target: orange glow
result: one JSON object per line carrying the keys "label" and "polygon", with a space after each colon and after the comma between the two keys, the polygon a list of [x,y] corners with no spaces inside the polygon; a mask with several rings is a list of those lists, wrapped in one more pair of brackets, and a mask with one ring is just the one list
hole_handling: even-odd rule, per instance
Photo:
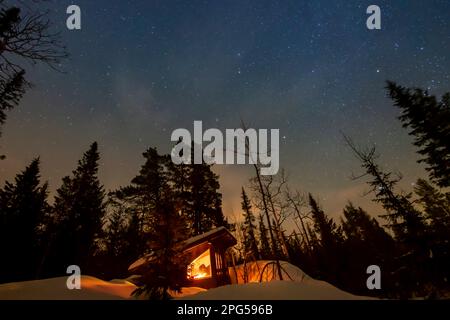
{"label": "orange glow", "polygon": [[196,279],[200,279],[209,277],[209,274],[205,273],[198,273],[200,274],[193,275],[193,277],[191,278]]}
{"label": "orange glow", "polygon": [[210,253],[209,249],[208,249],[200,255],[194,260],[191,263],[188,267],[187,272],[187,278],[193,280],[197,280],[211,277],[211,269],[210,265],[211,261],[210,257]]}

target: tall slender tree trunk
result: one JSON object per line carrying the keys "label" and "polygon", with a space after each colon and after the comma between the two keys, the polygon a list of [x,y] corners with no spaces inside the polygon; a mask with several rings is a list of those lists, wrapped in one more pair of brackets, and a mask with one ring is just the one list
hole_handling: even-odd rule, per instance
{"label": "tall slender tree trunk", "polygon": [[[292,204],[296,213],[298,218],[299,218],[302,229],[301,232],[303,232],[307,244],[308,250],[308,251],[311,255],[311,243],[306,229],[304,224],[303,219],[301,216],[300,211],[298,208],[297,204],[289,197],[289,200]],[[300,232],[300,227],[299,230]]]}
{"label": "tall slender tree trunk", "polygon": [[[261,178],[259,169],[256,161],[251,161],[253,162],[253,166],[255,170],[262,199],[265,214],[268,224],[269,232],[271,240],[272,246],[272,251],[274,254],[274,249],[276,245],[275,238],[273,232],[268,206]],[[282,280],[283,279],[281,270],[281,266],[279,260],[277,256],[275,256],[276,266],[277,264],[277,269],[280,280]],[[252,155],[249,152],[248,140],[246,138],[245,143],[246,151],[248,154],[249,159]],[[244,131],[247,130],[245,123],[241,120],[241,124],[242,126]]]}
{"label": "tall slender tree trunk", "polygon": [[[268,206],[264,190],[258,166],[255,163],[254,166],[256,173],[256,175],[258,182],[263,203],[265,215],[268,222],[269,233],[271,238],[272,246],[272,252],[275,253],[274,250],[276,246],[275,238],[273,232],[271,220],[270,218]],[[275,258],[277,267],[277,271],[280,279],[281,281],[283,278],[281,270],[281,266],[277,255]]]}

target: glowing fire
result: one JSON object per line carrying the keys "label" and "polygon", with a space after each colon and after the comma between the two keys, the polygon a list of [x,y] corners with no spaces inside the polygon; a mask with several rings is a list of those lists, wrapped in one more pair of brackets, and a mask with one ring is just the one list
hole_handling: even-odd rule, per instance
{"label": "glowing fire", "polygon": [[204,272],[202,273],[196,274],[192,276],[192,279],[200,279],[205,278],[209,276],[210,275]]}
{"label": "glowing fire", "polygon": [[187,275],[188,279],[195,280],[207,278],[211,277],[210,258],[210,253],[209,249],[208,249],[200,255],[194,260],[191,263],[188,267],[187,271]]}

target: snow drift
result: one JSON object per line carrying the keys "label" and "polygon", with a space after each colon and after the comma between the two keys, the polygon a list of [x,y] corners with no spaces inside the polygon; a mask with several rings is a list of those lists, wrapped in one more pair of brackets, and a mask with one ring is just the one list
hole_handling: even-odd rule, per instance
{"label": "snow drift", "polygon": [[356,296],[341,290],[323,281],[311,280],[300,283],[288,281],[275,280],[270,282],[240,284],[238,285],[229,285],[216,288],[190,296],[187,296],[182,299],[215,300],[365,300],[370,298]]}
{"label": "snow drift", "polygon": [[105,300],[126,299],[130,297],[132,292],[136,289],[136,286],[126,280],[114,280],[110,282],[104,281],[94,277],[86,276],[82,276],[81,281],[81,290],[69,290],[66,285],[67,277],[62,277],[40,280],[4,284],[0,285],[0,299],[3,300]]}
{"label": "snow drift", "polygon": [[299,268],[287,262],[280,261],[282,280],[280,280],[277,267],[275,261],[259,261],[233,267],[229,269],[232,284],[216,288],[190,296],[185,296],[184,299],[221,300],[360,300],[373,299],[366,297],[356,296],[341,290],[326,282],[317,280],[310,277]]}
{"label": "snow drift", "polygon": [[[214,299],[233,300],[360,300],[369,298],[356,296],[341,290],[326,282],[313,279],[306,274],[300,269],[286,262],[281,262],[283,280],[279,279],[273,261],[260,261],[230,268],[230,273],[232,284],[208,290],[193,287],[183,288],[181,293],[173,294],[174,298],[183,299],[216,300]],[[105,281],[89,276],[81,276],[81,290],[69,290],[66,285],[67,277],[4,284],[0,285],[0,300],[100,300],[135,299],[131,293],[137,288],[133,283],[127,280],[119,280]]]}

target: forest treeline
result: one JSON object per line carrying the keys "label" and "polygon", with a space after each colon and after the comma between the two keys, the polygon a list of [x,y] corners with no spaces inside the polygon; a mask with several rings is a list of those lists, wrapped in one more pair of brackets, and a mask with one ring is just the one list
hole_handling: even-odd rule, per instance
{"label": "forest treeline", "polygon": [[[343,210],[338,222],[328,216],[313,195],[292,192],[284,176],[264,178],[262,185],[256,179],[252,185],[254,210],[245,189],[242,190],[242,207],[244,220],[239,229],[241,242],[238,252],[243,262],[259,259],[280,259],[290,261],[315,278],[325,280],[345,290],[356,294],[395,298],[411,298],[417,296],[435,298],[449,296],[450,264],[450,147],[450,93],[445,94],[440,101],[424,90],[404,88],[392,82],[387,82],[387,94],[401,113],[399,118],[403,126],[414,139],[414,144],[420,157],[419,162],[425,164],[429,179],[419,178],[410,192],[402,191],[398,186],[401,176],[385,170],[377,163],[378,157],[375,148],[358,148],[349,137],[344,136],[349,152],[354,154],[360,162],[364,173],[356,178],[365,179],[368,185],[367,195],[382,206],[383,212],[378,219],[350,201]],[[380,266],[382,278],[381,290],[368,290],[366,282],[369,276],[366,272],[370,265]],[[287,234],[285,221],[290,217],[295,223],[294,231]],[[270,226],[266,223],[265,214],[271,221]]]}
{"label": "forest treeline", "polygon": [[[276,176],[259,176],[259,169],[255,164],[255,177],[242,193],[242,221],[227,222],[222,212],[219,178],[208,165],[173,165],[168,155],[159,154],[154,147],[143,152],[143,163],[140,170],[127,186],[106,192],[98,177],[100,155],[97,143],[93,143],[82,156],[72,173],[63,178],[53,200],[49,199],[48,183],[40,175],[40,159],[36,158],[11,181],[6,181],[0,189],[0,283],[66,275],[68,265],[78,265],[83,273],[107,279],[128,277],[128,265],[148,252],[154,255],[137,293],[146,292],[152,298],[168,298],[168,289],[178,289],[186,270],[182,270],[181,242],[185,239],[219,226],[226,226],[235,233],[240,243],[230,253],[239,264],[259,259],[286,260],[298,266],[313,277],[325,280],[347,291],[359,294],[396,298],[427,297],[433,298],[448,297],[450,273],[450,117],[450,94],[446,94],[439,100],[422,89],[408,89],[388,81],[387,93],[401,113],[399,119],[412,138],[429,177],[417,179],[412,191],[404,192],[399,189],[400,177],[379,166],[376,149],[358,147],[346,136],[348,151],[359,159],[372,199],[381,205],[383,213],[379,218],[352,203],[347,204],[339,221],[330,218],[313,195],[292,190],[284,174]],[[51,32],[51,23],[38,7],[28,5],[25,11],[0,0],[0,127],[6,122],[8,112],[17,106],[30,84],[26,79],[25,62],[45,64],[56,70],[67,54],[56,33]],[[370,265],[379,265],[382,275],[382,289],[369,291],[366,286],[366,268]]]}
{"label": "forest treeline", "polygon": [[104,278],[127,277],[129,265],[144,254],[172,247],[188,237],[200,234],[219,226],[229,226],[223,215],[219,187],[218,176],[212,172],[210,165],[173,165],[169,155],[161,155],[152,147],[143,154],[144,162],[139,172],[128,185],[106,194],[98,178],[98,163],[100,158],[97,143],[93,143],[85,153],[72,174],[63,178],[61,186],[57,189],[53,204],[49,205],[47,183],[40,181],[40,158],[35,159],[11,182],[7,182],[0,192],[0,248],[5,262],[0,267],[0,282],[8,282],[51,277],[65,275],[68,265],[78,265],[84,274],[95,275]]}
{"label": "forest treeline", "polygon": [[[40,159],[36,158],[10,182],[6,182],[0,192],[0,248],[4,262],[0,266],[0,283],[66,275],[68,265],[79,265],[83,273],[106,279],[128,277],[128,265],[145,254],[150,253],[156,256],[143,279],[141,289],[158,298],[167,297],[167,289],[177,289],[185,270],[181,270],[180,243],[188,237],[200,234],[219,226],[225,226],[234,231],[239,242],[231,253],[239,264],[261,259],[284,260],[293,263],[315,278],[325,280],[352,293],[395,298],[410,298],[416,296],[440,297],[448,293],[450,270],[450,245],[449,140],[450,107],[448,94],[439,101],[425,91],[407,89],[390,82],[387,87],[389,95],[401,111],[400,119],[411,135],[429,174],[428,180],[419,178],[409,194],[398,189],[399,177],[383,170],[377,162],[376,149],[360,149],[346,136],[348,148],[360,161],[373,200],[380,204],[384,212],[378,219],[356,205],[348,202],[339,221],[329,218],[314,197],[291,189],[284,173],[274,176],[255,175],[247,189],[242,188],[242,221],[228,222],[223,216],[219,180],[210,165],[174,165],[168,155],[162,155],[154,148],[149,148],[143,155],[144,160],[140,170],[128,185],[106,193],[98,177],[99,155],[97,143],[93,143],[83,155],[74,171],[63,179],[51,205],[48,198],[48,184],[40,177]],[[366,288],[367,268],[377,264],[382,270],[382,289],[371,291]],[[296,226],[289,228],[288,220]]]}

